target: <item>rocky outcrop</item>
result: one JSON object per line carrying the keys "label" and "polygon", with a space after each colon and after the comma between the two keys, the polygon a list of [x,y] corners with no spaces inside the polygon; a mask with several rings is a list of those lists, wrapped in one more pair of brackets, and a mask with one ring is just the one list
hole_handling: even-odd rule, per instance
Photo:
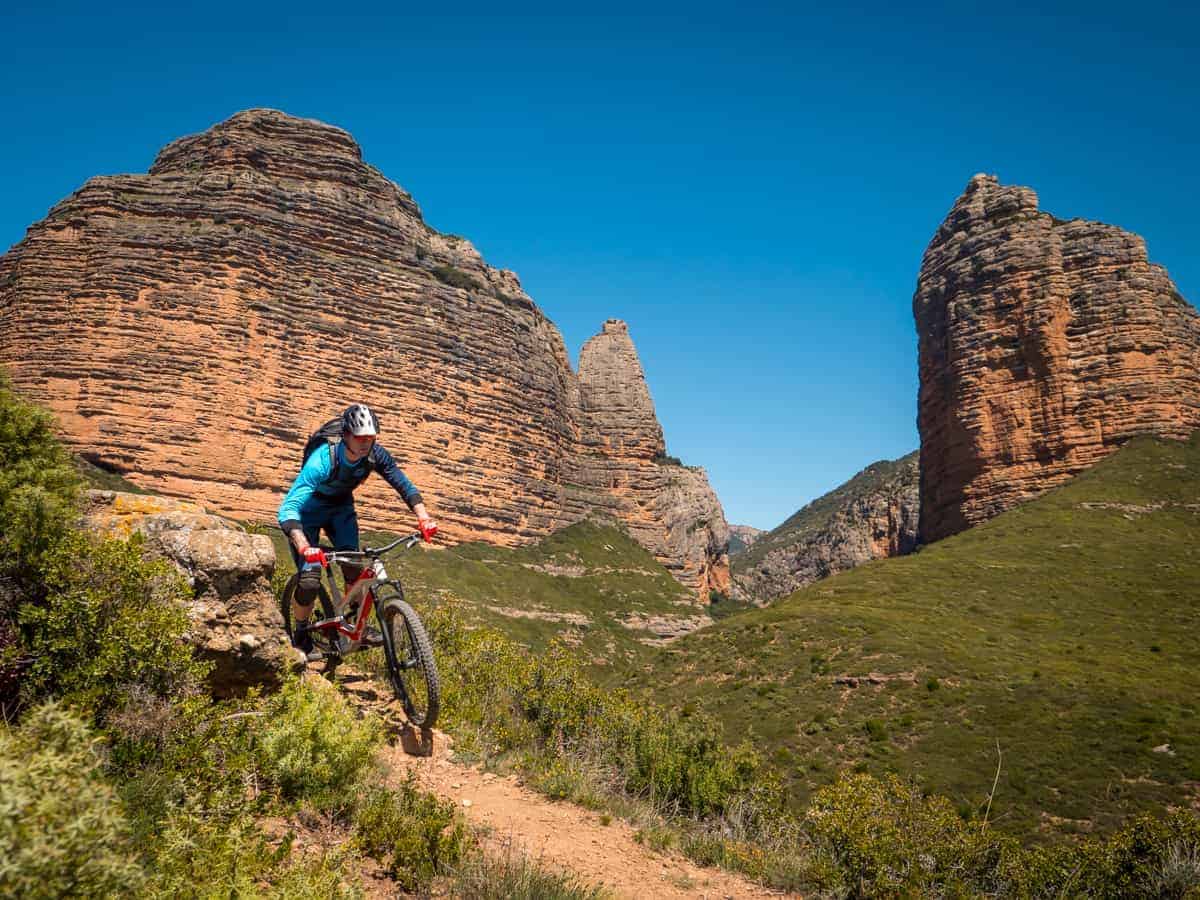
{"label": "rocky outcrop", "polygon": [[746,551],[758,538],[767,533],[765,530],[756,528],[751,526],[730,524],[730,548],[729,553],[731,558],[736,555]]}
{"label": "rocky outcrop", "polygon": [[[579,376],[572,371],[560,333],[524,292],[515,274],[488,266],[468,241],[430,229],[411,196],[363,161],[358,145],[341,129],[267,110],[252,110],[165,147],[147,174],[93,178],[55,208],[0,260],[0,358],[19,390],[54,410],[74,451],[156,493],[191,498],[238,519],[269,521],[298,466],[300,446],[313,428],[351,402],[367,401],[381,413],[385,443],[421,490],[451,541],[480,540],[509,545],[536,539],[598,511],[617,516],[699,597],[727,578],[725,522],[703,472],[656,463],[663,439],[625,326],[610,322],[584,353]],[[361,520],[376,528],[408,528],[413,521],[376,478],[360,491]]]}
{"label": "rocky outcrop", "polygon": [[1200,316],[1181,296],[1163,268],[1149,261],[1143,239],[1113,226],[1079,219],[1064,221],[1039,210],[1036,194],[1028,188],[1000,185],[994,176],[976,175],[956,203],[925,252],[913,304],[919,340],[922,541],[936,540],[971,526],[1063,482],[1107,455],[1133,435],[1147,433],[1181,440],[1200,424]]}
{"label": "rocky outcrop", "polygon": [[918,452],[914,452],[898,460],[877,462],[863,470],[848,482],[801,509],[780,526],[757,539],[751,548],[733,558],[733,596],[740,601],[763,604],[785,596],[805,585],[872,560],[906,554],[916,547],[918,534],[919,500]]}
{"label": "rocky outcrop", "polygon": [[701,598],[728,590],[728,529],[721,506],[701,468],[684,466],[666,455],[666,446],[638,357],[624,321],[608,320],[600,333],[584,344],[579,361],[580,446],[575,459],[576,480],[591,496],[586,505],[604,509],[618,520],[680,580],[699,589]]}
{"label": "rocky outcrop", "polygon": [[268,536],[249,534],[235,524],[207,513],[197,504],[155,496],[96,490],[88,492],[84,526],[103,534],[127,539],[135,533],[144,536],[146,555],[170,561],[186,578],[194,593],[186,609],[192,624],[188,637],[198,656],[214,663],[209,679],[213,694],[222,697],[237,695],[254,685],[277,686],[287,671],[298,671],[302,666],[285,636],[283,619],[270,586],[275,563],[275,552]]}

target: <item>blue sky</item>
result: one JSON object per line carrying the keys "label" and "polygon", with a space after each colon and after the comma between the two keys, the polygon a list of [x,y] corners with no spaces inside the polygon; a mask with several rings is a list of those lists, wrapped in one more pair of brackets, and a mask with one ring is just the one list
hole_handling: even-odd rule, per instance
{"label": "blue sky", "polygon": [[769,528],[869,463],[916,448],[916,343],[910,301],[923,249],[947,210],[975,171],[1033,187],[1049,212],[1098,219],[1138,232],[1193,304],[1200,298],[1200,75],[1200,12],[1150,3],[1037,6],[860,5],[809,13],[797,4],[609,4],[596,8],[454,4],[453,16],[411,12],[402,5],[213,4],[194,7],[48,4],[0,12],[6,129],[0,145],[0,249],[92,175],[145,171],[161,145],[253,106],[267,106],[346,127],[363,146],[365,158],[414,195],[433,227],[469,237],[492,264],[512,269],[562,332],[571,354],[611,316],[629,321],[673,455],[706,467],[731,521]]}

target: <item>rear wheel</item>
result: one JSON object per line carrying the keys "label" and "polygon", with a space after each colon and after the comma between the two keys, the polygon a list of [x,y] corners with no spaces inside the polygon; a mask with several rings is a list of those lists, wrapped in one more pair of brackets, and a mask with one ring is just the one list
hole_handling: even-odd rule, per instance
{"label": "rear wheel", "polygon": [[[340,653],[336,641],[336,633],[328,630],[316,629],[309,632],[313,640],[314,648],[320,651],[324,656],[327,671],[332,671],[340,660]],[[299,577],[298,572],[289,579],[280,598],[282,616],[289,641],[293,641],[295,626],[292,608]],[[314,607],[314,615],[309,621],[332,618],[334,614],[333,604],[323,582],[318,595],[318,602]]]}
{"label": "rear wheel", "polygon": [[394,584],[384,583],[375,589],[384,640],[384,649],[392,686],[412,725],[424,728],[432,728],[438,716],[440,699],[439,684],[431,643],[418,614],[403,598],[399,589]]}

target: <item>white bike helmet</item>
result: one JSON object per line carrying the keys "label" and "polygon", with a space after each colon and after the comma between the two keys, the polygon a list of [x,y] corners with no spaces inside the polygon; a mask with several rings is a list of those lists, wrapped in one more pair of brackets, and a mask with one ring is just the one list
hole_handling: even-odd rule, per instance
{"label": "white bike helmet", "polygon": [[347,408],[343,414],[342,419],[343,432],[356,436],[374,436],[379,434],[379,419],[365,404],[356,404]]}

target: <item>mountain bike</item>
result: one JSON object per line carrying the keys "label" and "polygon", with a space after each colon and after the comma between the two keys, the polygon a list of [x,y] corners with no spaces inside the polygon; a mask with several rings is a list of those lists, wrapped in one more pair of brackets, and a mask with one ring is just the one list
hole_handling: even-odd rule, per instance
{"label": "mountain bike", "polygon": [[[340,550],[322,546],[326,556],[319,595],[320,615],[304,627],[326,659],[326,672],[331,672],[346,655],[382,644],[390,682],[410,722],[418,727],[429,728],[435,723],[439,710],[439,683],[431,642],[417,612],[406,602],[400,581],[389,578],[380,556],[401,545],[409,550],[423,539],[419,532],[378,548],[365,547],[358,551]],[[293,633],[292,603],[300,577],[298,571],[288,580],[281,597],[282,613],[289,638]],[[334,562],[362,566],[361,572],[342,594],[334,578],[332,566]],[[372,610],[379,625],[378,636],[373,635],[369,625]]]}

